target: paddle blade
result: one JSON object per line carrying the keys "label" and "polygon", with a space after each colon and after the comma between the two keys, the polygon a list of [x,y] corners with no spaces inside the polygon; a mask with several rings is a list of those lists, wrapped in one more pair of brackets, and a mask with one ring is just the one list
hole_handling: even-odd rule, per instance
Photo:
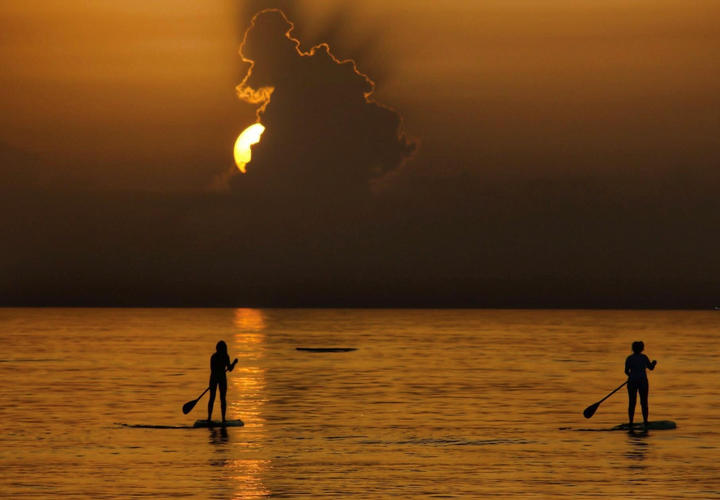
{"label": "paddle blade", "polygon": [[200,399],[196,399],[188,402],[184,404],[182,408],[183,414],[187,414],[192,410],[199,400]]}
{"label": "paddle blade", "polygon": [[593,416],[600,404],[599,402],[598,402],[586,408],[583,412],[584,417],[587,419],[591,418]]}

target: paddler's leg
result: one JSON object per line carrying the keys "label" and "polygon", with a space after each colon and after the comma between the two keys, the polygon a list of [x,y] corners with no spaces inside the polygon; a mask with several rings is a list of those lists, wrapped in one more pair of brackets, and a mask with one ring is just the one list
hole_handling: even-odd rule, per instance
{"label": "paddler's leg", "polygon": [[210,386],[210,394],[208,404],[208,422],[211,422],[211,417],[215,398],[217,386],[217,382],[211,379],[209,384]]}
{"label": "paddler's leg", "polygon": [[223,424],[226,420],[226,401],[227,381],[225,380],[219,382],[221,404],[222,420]]}
{"label": "paddler's leg", "polygon": [[647,379],[641,383],[639,388],[641,405],[644,425],[645,429],[647,429],[649,411],[648,407],[648,403],[649,385]]}
{"label": "paddler's leg", "polygon": [[634,413],[636,404],[637,396],[637,389],[636,385],[632,382],[628,382],[627,386],[628,396],[629,398],[628,409],[629,429],[632,430],[633,428]]}

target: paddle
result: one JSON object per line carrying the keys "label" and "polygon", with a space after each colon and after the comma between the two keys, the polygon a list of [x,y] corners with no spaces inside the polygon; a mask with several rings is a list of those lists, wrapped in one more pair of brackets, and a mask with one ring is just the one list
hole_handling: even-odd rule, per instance
{"label": "paddle", "polygon": [[[198,402],[204,395],[206,393],[210,390],[210,386],[207,387],[199,397],[194,400],[188,402],[184,404],[182,408],[183,414],[188,414],[195,406]],[[233,367],[236,362],[237,362],[237,358],[233,363]],[[226,367],[225,372],[227,372],[227,368]]]}
{"label": "paddle", "polygon": [[592,417],[598,408],[600,404],[620,389],[627,384],[627,380],[599,401],[592,405],[586,408],[583,413],[584,417],[588,419]]}
{"label": "paddle", "polygon": [[210,387],[208,386],[198,398],[194,400],[188,402],[183,405],[182,410],[183,414],[188,414],[195,406],[199,400],[203,397],[205,393],[209,391]]}

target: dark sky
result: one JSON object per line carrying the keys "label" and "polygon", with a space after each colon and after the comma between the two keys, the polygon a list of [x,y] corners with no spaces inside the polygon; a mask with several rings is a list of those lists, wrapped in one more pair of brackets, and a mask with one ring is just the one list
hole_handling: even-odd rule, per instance
{"label": "dark sky", "polygon": [[[0,5],[0,176],[0,305],[459,306],[500,307],[711,307],[720,303],[720,36],[716,27],[720,6],[712,1],[575,2],[571,0],[448,2],[247,1],[131,0],[127,2],[31,0]],[[267,127],[244,176],[233,166],[232,145],[238,133],[258,119]],[[268,100],[239,99],[236,87],[247,92],[273,88]],[[284,9],[257,16],[254,29],[245,35],[254,14],[270,6]]]}

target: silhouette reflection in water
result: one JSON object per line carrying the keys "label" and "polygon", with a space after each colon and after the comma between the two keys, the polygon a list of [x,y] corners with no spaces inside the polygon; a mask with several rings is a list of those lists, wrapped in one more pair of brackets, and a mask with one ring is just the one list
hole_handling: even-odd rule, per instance
{"label": "silhouette reflection in water", "polygon": [[212,427],[210,429],[209,442],[215,445],[227,443],[229,440],[229,436],[228,431],[226,427]]}
{"label": "silhouette reflection in water", "polygon": [[632,469],[645,469],[647,465],[643,463],[646,459],[650,449],[647,433],[632,433],[628,435],[628,443],[629,447],[624,455],[632,462],[627,466]]}

